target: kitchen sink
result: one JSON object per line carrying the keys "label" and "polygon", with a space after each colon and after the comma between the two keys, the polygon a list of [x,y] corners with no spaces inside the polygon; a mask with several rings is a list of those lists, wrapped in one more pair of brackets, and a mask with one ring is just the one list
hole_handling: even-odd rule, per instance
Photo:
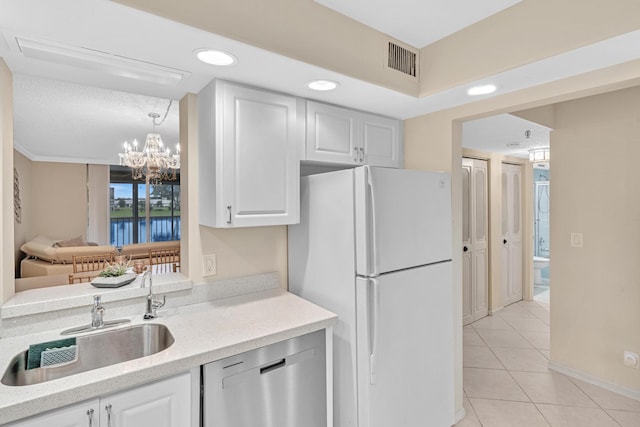
{"label": "kitchen sink", "polygon": [[168,348],[174,343],[174,338],[166,326],[159,324],[144,324],[121,329],[76,337],[77,359],[69,363],[32,369],[26,369],[27,363],[27,351],[19,353],[12,359],[1,380],[2,384],[10,386],[20,386],[36,384],[99,368],[155,354]]}

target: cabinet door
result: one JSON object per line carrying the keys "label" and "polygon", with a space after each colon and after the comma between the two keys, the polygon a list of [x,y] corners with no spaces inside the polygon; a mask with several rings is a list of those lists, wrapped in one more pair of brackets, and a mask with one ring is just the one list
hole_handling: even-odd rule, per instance
{"label": "cabinet door", "polygon": [[191,425],[191,373],[185,373],[178,376],[156,382],[105,397],[100,400],[100,427],[183,427]]}
{"label": "cabinet door", "polygon": [[9,424],[5,427],[50,427],[54,426],[75,427],[99,427],[99,402],[97,398],[93,400],[84,402],[59,409],[24,420]]}
{"label": "cabinet door", "polygon": [[222,169],[224,207],[227,211],[226,226],[235,227],[293,224],[299,222],[299,169],[298,142],[302,137],[297,120],[297,98],[226,83],[222,85],[222,144],[223,149],[222,162],[218,164]]}
{"label": "cabinet door", "polygon": [[361,115],[362,141],[362,146],[364,150],[364,163],[368,165],[401,168],[403,165],[403,159],[401,121],[379,116],[364,113]]}
{"label": "cabinet door", "polygon": [[306,102],[306,160],[342,164],[358,164],[359,160],[357,127],[357,112],[343,108],[311,101]]}

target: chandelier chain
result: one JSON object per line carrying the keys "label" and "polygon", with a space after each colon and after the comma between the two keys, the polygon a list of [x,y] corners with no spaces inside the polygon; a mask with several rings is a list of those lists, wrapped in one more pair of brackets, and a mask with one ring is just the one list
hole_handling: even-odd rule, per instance
{"label": "chandelier chain", "polygon": [[169,100],[169,103],[162,119],[158,124],[156,121],[159,116],[157,117],[152,117],[154,126],[159,126],[163,124],[167,117],[173,102],[173,100]]}

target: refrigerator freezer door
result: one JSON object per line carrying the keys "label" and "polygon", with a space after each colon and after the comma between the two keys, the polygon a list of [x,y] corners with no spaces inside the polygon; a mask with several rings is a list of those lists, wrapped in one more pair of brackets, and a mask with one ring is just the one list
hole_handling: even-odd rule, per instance
{"label": "refrigerator freezer door", "polygon": [[392,426],[415,427],[450,427],[454,421],[453,330],[451,275],[451,262],[437,264],[391,273],[375,278],[359,278],[356,283],[357,301],[358,405],[359,427],[385,427]]}
{"label": "refrigerator freezer door", "polygon": [[373,167],[355,168],[356,246],[357,275],[374,277],[380,274],[451,259],[451,246],[452,242],[450,178],[448,174],[431,172]]}

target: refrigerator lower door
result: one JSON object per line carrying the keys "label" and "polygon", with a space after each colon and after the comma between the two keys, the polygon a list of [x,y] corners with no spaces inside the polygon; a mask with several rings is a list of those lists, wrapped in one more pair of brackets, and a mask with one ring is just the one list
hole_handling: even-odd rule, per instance
{"label": "refrigerator lower door", "polygon": [[361,278],[356,282],[357,302],[358,406],[359,427],[385,427],[392,426],[415,427],[450,427],[454,421],[453,331],[451,263],[447,262],[383,275],[373,279]]}

